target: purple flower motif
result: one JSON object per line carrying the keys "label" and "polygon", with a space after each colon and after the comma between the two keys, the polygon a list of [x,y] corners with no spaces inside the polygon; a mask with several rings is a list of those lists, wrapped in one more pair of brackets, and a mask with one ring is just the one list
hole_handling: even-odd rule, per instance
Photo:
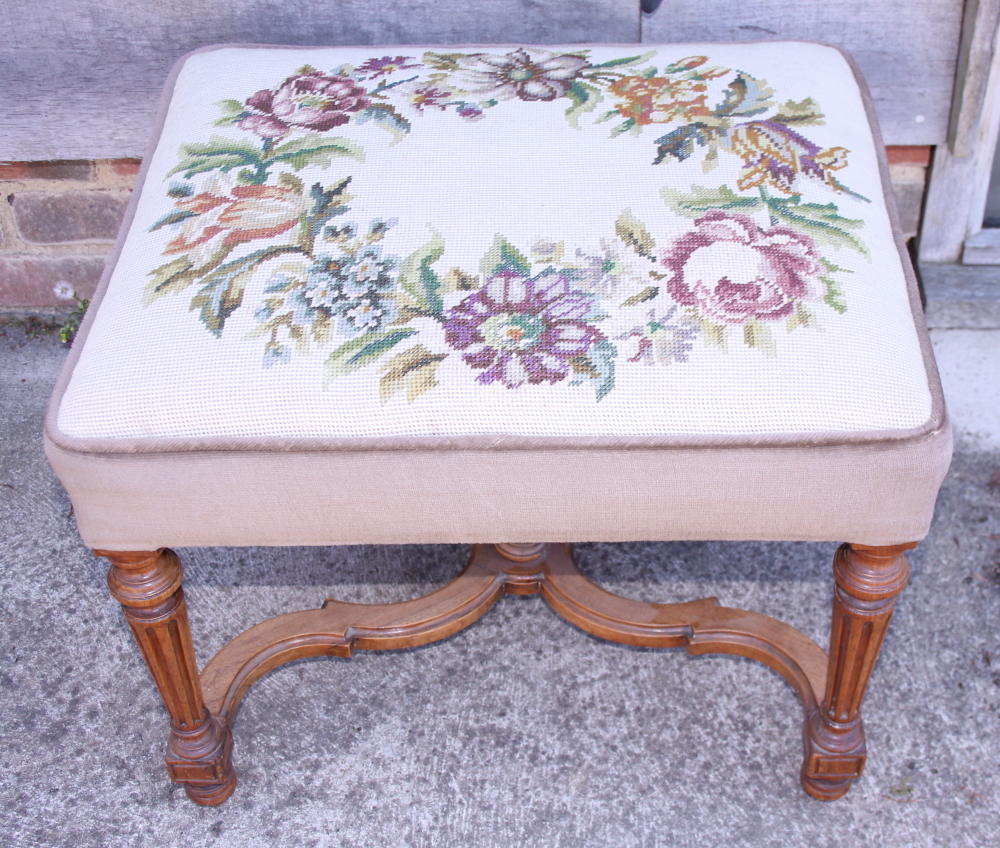
{"label": "purple flower motif", "polygon": [[420,63],[414,64],[407,64],[407,62],[415,57],[400,56],[392,57],[386,57],[370,59],[356,69],[356,73],[372,78],[390,74],[401,70],[412,69],[421,67]]}
{"label": "purple flower motif", "polygon": [[444,325],[446,342],[452,347],[464,351],[463,360],[472,368],[483,371],[476,380],[484,384],[500,382],[510,389],[526,384],[555,383],[566,378],[570,372],[572,359],[585,355],[592,346],[606,337],[587,321],[593,309],[593,298],[572,289],[567,277],[560,273],[544,273],[532,279],[514,270],[504,270],[489,279],[482,288],[462,301],[447,314]]}
{"label": "purple flower motif", "polygon": [[661,262],[670,272],[666,284],[667,291],[676,302],[684,306],[695,306],[707,318],[729,324],[744,324],[750,319],[776,321],[791,315],[798,301],[822,301],[825,292],[819,255],[811,238],[783,227],[762,230],[749,217],[712,210],[695,222],[696,229],[681,236],[662,254]]}
{"label": "purple flower motif", "polygon": [[427,109],[437,109],[444,112],[447,103],[453,95],[450,90],[438,88],[431,85],[421,85],[416,87],[408,98],[409,102],[415,107],[417,111],[422,112]]}
{"label": "purple flower motif", "polygon": [[841,147],[822,149],[784,124],[763,120],[740,125],[731,130],[731,149],[744,160],[744,167],[738,179],[738,187],[743,191],[766,183],[786,193],[793,193],[795,178],[800,174],[823,181],[835,189],[839,187],[831,172],[847,166],[847,150]]}
{"label": "purple flower motif", "polygon": [[458,115],[468,121],[479,121],[483,116],[483,112],[481,109],[470,107],[465,107],[458,110]]}
{"label": "purple flower motif", "polygon": [[312,70],[296,74],[288,78],[275,90],[263,89],[248,98],[246,104],[254,113],[238,122],[239,128],[251,131],[264,138],[275,139],[282,137],[295,128],[317,131],[325,131],[348,122],[351,114],[365,108],[370,104],[366,90],[347,77],[330,75]]}
{"label": "purple flower motif", "polygon": [[503,55],[479,53],[462,56],[458,60],[464,69],[453,78],[453,82],[461,89],[484,99],[508,100],[516,97],[526,101],[551,101],[565,94],[582,69],[588,66],[587,60],[581,57],[567,54],[558,54],[535,48],[519,48]]}

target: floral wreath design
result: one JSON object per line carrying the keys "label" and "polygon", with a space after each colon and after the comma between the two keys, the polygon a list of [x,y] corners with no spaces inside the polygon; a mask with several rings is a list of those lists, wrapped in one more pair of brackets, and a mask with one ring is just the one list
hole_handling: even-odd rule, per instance
{"label": "floral wreath design", "polygon": [[[403,392],[410,402],[437,385],[436,370],[446,358],[457,355],[481,383],[515,388],[541,384],[591,385],[599,402],[615,386],[616,366],[684,364],[697,343],[726,349],[732,333],[765,355],[776,356],[772,328],[818,328],[817,310],[847,311],[836,273],[850,273],[823,256],[821,245],[869,254],[857,233],[864,221],[842,217],[835,203],[804,203],[800,188],[805,182],[866,202],[837,178],[847,164],[848,150],[815,146],[799,130],[825,121],[814,100],[776,102],[768,84],[741,71],[711,66],[705,56],[688,57],[661,67],[650,64],[657,52],[591,64],[589,49],[559,54],[526,46],[503,53],[425,53],[423,57],[387,56],[324,72],[308,66],[243,101],[223,100],[217,126],[236,128],[242,135],[182,146],[180,160],[167,176],[184,175],[167,189],[174,208],[151,227],[173,232],[145,290],[144,302],[197,287],[189,305],[210,332],[221,337],[229,316],[242,307],[246,284],[263,265],[271,272],[254,313],[266,367],[289,361],[292,354],[324,349],[326,381],[378,363],[382,403]],[[310,166],[328,166],[334,157],[365,158],[361,146],[331,132],[348,123],[372,122],[402,142],[422,113],[450,111],[473,123],[508,100],[544,103],[565,101],[568,124],[612,122],[611,137],[659,126],[651,165],[687,160],[700,152],[703,171],[710,174],[724,154],[742,162],[735,186],[660,191],[672,211],[693,221],[689,231],[658,246],[649,230],[626,208],[596,253],[539,239],[524,252],[498,234],[475,274],[464,268],[438,269],[445,239],[433,228],[428,242],[406,258],[388,255],[381,244],[396,220],[349,221],[351,177],[330,186],[304,184],[294,173]]]}

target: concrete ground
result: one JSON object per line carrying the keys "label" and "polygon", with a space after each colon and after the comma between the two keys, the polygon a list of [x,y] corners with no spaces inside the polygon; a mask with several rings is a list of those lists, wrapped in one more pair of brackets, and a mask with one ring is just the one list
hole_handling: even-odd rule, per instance
{"label": "concrete ground", "polygon": [[[165,776],[162,760],[167,720],[124,623],[104,584],[104,565],[84,548],[75,532],[68,499],[46,463],[39,439],[44,404],[66,351],[39,323],[0,327],[0,687],[0,843],[11,848],[118,846],[478,846],[994,846],[1000,825],[1000,488],[988,484],[1000,464],[1000,329],[935,329],[933,335],[959,440],[929,538],[911,555],[912,583],[903,593],[865,703],[870,758],[864,776],[844,799],[826,804],[809,799],[798,786],[800,710],[790,687],[765,667],[733,657],[689,658],[682,652],[633,649],[597,641],[556,618],[538,598],[504,598],[479,623],[442,643],[418,649],[296,663],[260,680],[245,700],[235,727],[236,793],[219,809],[196,807]],[[426,592],[454,575],[465,554],[460,547],[181,550],[196,648],[201,663],[239,630],[278,612],[317,605],[327,596],[363,601],[401,599]],[[581,563],[594,580],[627,596],[667,602],[716,594],[722,603],[781,617],[825,645],[831,590],[831,544],[674,543],[580,546]]]}

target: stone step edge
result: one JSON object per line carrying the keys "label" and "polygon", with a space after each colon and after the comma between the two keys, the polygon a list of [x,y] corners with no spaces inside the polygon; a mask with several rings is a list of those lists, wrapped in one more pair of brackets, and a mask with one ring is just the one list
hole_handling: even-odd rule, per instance
{"label": "stone step edge", "polygon": [[1000,266],[921,263],[918,269],[925,301],[925,318],[929,329],[1000,329]]}

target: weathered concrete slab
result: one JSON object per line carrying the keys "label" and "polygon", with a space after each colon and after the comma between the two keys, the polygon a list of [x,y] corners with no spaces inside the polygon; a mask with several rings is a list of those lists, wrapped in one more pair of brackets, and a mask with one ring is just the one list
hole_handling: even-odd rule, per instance
{"label": "weathered concrete slab", "polygon": [[[920,276],[926,300],[925,315],[929,328],[948,329],[1000,329],[1000,266],[966,266],[954,264],[920,263]],[[997,362],[995,374],[1000,374],[1000,362]]]}
{"label": "weathered concrete slab", "polygon": [[[777,675],[750,661],[629,648],[593,640],[550,614],[538,598],[504,598],[476,625],[439,644],[407,651],[299,663],[264,677],[247,696],[235,727],[236,794],[221,808],[197,808],[165,779],[162,756],[167,720],[120,614],[106,592],[103,564],[80,545],[65,494],[44,461],[39,434],[44,405],[64,353],[51,334],[32,339],[16,328],[0,328],[0,615],[0,832],[5,848],[235,848],[404,846],[544,846],[820,848],[992,846],[1000,807],[998,576],[995,558],[1000,532],[1000,493],[987,484],[1000,456],[962,439],[928,539],[911,555],[912,581],[902,595],[863,707],[870,750],[865,775],[845,798],[827,805],[808,798],[798,786],[800,710],[793,694]],[[328,595],[363,602],[403,599],[432,589],[456,572],[464,552],[456,547],[182,550],[196,651],[202,663],[233,634],[266,616],[319,603]],[[666,601],[716,594],[722,603],[782,617],[825,645],[832,585],[829,544],[679,543],[580,546],[580,560],[593,579],[630,597]]]}
{"label": "weathered concrete slab", "polygon": [[1000,330],[981,330],[932,330],[931,335],[950,416],[959,436],[990,450],[1000,450]]}

